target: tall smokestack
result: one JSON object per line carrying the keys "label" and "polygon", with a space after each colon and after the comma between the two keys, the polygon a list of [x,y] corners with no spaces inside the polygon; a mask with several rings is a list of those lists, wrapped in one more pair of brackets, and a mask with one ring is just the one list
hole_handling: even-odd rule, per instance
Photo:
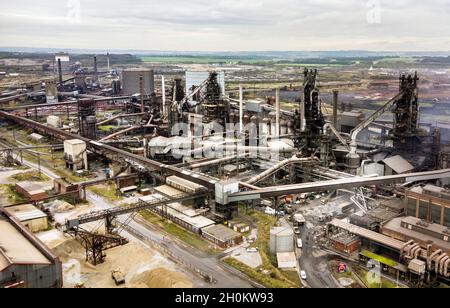
{"label": "tall smokestack", "polygon": [[63,76],[62,72],[62,68],[61,59],[58,59],[58,67],[59,83],[59,89],[60,91],[64,91]]}
{"label": "tall smokestack", "polygon": [[243,87],[241,84],[239,87],[239,129],[240,131],[238,132],[242,133],[243,129],[243,119],[244,115],[243,104]]}
{"label": "tall smokestack", "polygon": [[98,80],[98,71],[97,62],[97,58],[98,57],[94,56],[94,81],[97,82]]}
{"label": "tall smokestack", "polygon": [[165,78],[166,77],[162,76],[162,108],[163,116],[167,115],[166,114],[166,100],[165,83]]}
{"label": "tall smokestack", "polygon": [[281,111],[280,102],[280,90],[277,86],[276,91],[276,129],[275,136],[278,137],[280,136],[280,115]]}
{"label": "tall smokestack", "polygon": [[144,83],[143,76],[140,76],[140,90],[141,106],[141,113],[144,113],[145,112],[144,103]]}
{"label": "tall smokestack", "polygon": [[336,129],[337,128],[338,122],[338,100],[339,92],[338,90],[334,90],[333,93],[333,125]]}
{"label": "tall smokestack", "polygon": [[109,73],[110,71],[110,55],[111,54],[107,53],[107,67]]}

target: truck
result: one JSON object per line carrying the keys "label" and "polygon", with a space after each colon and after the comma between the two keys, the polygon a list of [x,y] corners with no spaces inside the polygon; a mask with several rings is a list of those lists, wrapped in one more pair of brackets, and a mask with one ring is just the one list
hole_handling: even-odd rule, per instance
{"label": "truck", "polygon": [[120,268],[117,269],[112,271],[112,278],[117,286],[124,284],[125,284],[125,276],[123,272],[122,272]]}

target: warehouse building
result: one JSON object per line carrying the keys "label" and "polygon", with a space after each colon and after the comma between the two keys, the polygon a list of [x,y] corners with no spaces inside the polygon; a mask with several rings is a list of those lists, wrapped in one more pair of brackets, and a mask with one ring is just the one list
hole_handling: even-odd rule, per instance
{"label": "warehouse building", "polygon": [[122,71],[122,75],[123,95],[132,95],[140,93],[141,84],[140,83],[141,76],[143,80],[143,87],[144,95],[151,95],[155,91],[154,78],[154,70],[135,68],[137,69],[126,69]]}
{"label": "warehouse building", "polygon": [[214,225],[209,227],[202,229],[202,236],[216,245],[220,247],[225,249],[231,247],[241,244],[243,241],[243,235],[223,225]]}
{"label": "warehouse building", "polygon": [[404,242],[412,240],[417,243],[423,248],[426,249],[431,242],[434,250],[441,249],[444,253],[450,254],[450,230],[446,227],[436,224],[428,223],[420,219],[413,217],[407,217],[405,218],[397,218],[385,224],[382,228],[381,232],[385,235]]}
{"label": "warehouse building", "polygon": [[10,214],[16,218],[29,230],[34,233],[40,232],[48,229],[48,216],[43,212],[31,204],[22,205],[6,207],[5,210]]}
{"label": "warehouse building", "polygon": [[16,183],[15,188],[17,192],[18,193],[22,195],[28,199],[32,201],[40,201],[44,199],[48,198],[48,193],[47,195],[46,190],[49,190],[53,188],[51,187],[47,187],[47,186],[40,183],[24,181]]}
{"label": "warehouse building", "polygon": [[58,257],[56,256],[12,215],[0,208],[0,239],[0,288],[59,288],[63,286],[62,269],[62,264]]}
{"label": "warehouse building", "polygon": [[450,191],[443,188],[431,185],[427,185],[423,187],[418,186],[413,188],[406,193],[405,204],[406,215],[425,220],[432,223],[436,223],[450,228]]}

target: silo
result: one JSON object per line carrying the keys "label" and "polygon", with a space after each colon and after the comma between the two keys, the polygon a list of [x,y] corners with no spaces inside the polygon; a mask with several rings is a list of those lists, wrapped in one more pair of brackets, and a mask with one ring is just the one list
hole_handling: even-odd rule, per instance
{"label": "silo", "polygon": [[276,227],[271,229],[270,234],[270,249],[271,253],[275,253],[292,252],[294,251],[294,234],[293,230],[289,227]]}
{"label": "silo", "polygon": [[126,69],[122,71],[122,75],[123,95],[131,95],[140,93],[140,77],[143,77],[144,89],[144,95],[151,95],[155,91],[154,80],[154,71],[149,69]]}

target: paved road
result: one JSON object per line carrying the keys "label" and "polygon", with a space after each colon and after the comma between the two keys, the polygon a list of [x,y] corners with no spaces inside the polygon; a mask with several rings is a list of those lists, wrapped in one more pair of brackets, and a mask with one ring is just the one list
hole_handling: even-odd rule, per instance
{"label": "paved road", "polygon": [[[213,287],[234,288],[252,288],[252,285],[248,282],[223,269],[220,265],[220,261],[216,257],[194,252],[188,247],[182,247],[182,244],[168,235],[163,233],[155,228],[153,228],[143,221],[139,221],[139,216],[136,217],[127,224],[133,229],[144,235],[153,241],[169,250],[172,254],[192,265],[213,276],[219,282]],[[102,198],[91,192],[87,192],[87,199],[91,204],[95,205],[95,210],[101,210],[111,208],[111,204],[107,202]],[[122,223],[126,221],[129,215],[125,215],[117,219]],[[136,240],[136,238],[127,232],[124,232],[123,236],[131,237]]]}
{"label": "paved road", "polygon": [[328,260],[327,256],[319,247],[315,246],[313,242],[312,235],[313,230],[306,227],[308,226],[303,226],[301,230],[303,245],[302,253],[299,262],[302,270],[304,270],[307,274],[307,284],[312,288],[337,288],[339,287],[332,278],[328,268]]}
{"label": "paved road", "polygon": [[[168,240],[170,237],[155,228],[151,228],[148,223],[140,222],[138,216],[129,222],[129,226],[155,242],[162,245],[174,255],[180,258],[194,266],[211,275],[218,281],[217,284],[211,286],[223,288],[253,288],[251,283],[226,270],[221,266],[221,262],[216,257],[194,252],[189,247],[183,247],[183,244],[173,239]],[[93,210],[104,210],[113,207],[113,205],[94,193],[86,190],[86,200],[95,207]],[[47,168],[41,166],[41,172],[53,179],[61,178],[56,174]],[[122,235],[132,240],[143,242],[124,230]],[[38,169],[38,165],[24,160],[24,164],[34,169]],[[125,222],[129,216],[118,217],[120,222]]]}

